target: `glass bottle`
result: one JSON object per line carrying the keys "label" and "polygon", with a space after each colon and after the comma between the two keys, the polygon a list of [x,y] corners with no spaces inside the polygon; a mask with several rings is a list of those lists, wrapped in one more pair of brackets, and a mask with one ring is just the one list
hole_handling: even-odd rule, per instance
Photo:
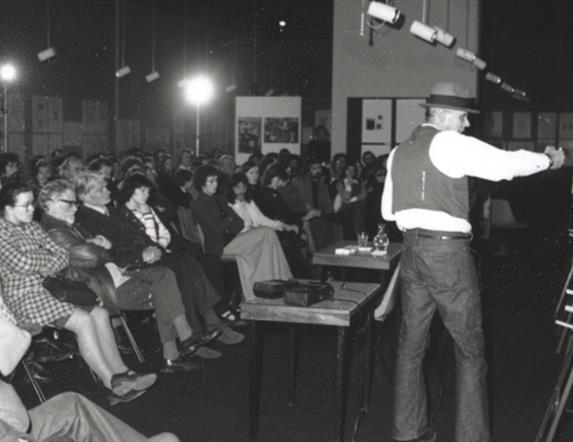
{"label": "glass bottle", "polygon": [[376,235],[373,239],[374,249],[381,252],[387,252],[388,247],[389,243],[389,237],[387,231],[386,225],[382,223],[378,223],[378,231]]}

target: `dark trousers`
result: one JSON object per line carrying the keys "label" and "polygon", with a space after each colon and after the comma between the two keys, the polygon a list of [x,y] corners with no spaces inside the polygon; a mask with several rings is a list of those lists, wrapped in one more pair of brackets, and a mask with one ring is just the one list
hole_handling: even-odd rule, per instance
{"label": "dark trousers", "polygon": [[200,330],[204,329],[204,325],[202,318],[205,313],[210,310],[220,301],[220,297],[207,278],[200,263],[194,258],[191,250],[187,249],[175,253],[165,254],[160,263],[171,269],[175,273],[185,309],[188,322],[193,330]]}
{"label": "dark trousers", "polygon": [[150,310],[155,309],[158,332],[163,343],[175,340],[178,337],[173,323],[173,319],[185,313],[185,309],[175,275],[170,269],[162,266],[153,266],[129,273],[132,278],[117,288],[117,302],[121,310]]}
{"label": "dark trousers", "polygon": [[422,365],[429,329],[436,309],[454,342],[456,362],[456,397],[455,442],[490,442],[486,383],[487,367],[485,361],[478,276],[468,240],[460,239],[441,240],[424,237],[414,233],[406,233],[403,244],[400,279],[401,285],[402,319],[396,365],[395,388],[395,408],[393,437],[397,440],[406,440],[418,438],[428,427],[427,397]]}

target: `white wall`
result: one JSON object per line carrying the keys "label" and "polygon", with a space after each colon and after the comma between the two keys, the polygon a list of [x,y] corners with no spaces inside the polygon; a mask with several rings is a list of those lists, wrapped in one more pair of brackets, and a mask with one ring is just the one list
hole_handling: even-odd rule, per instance
{"label": "white wall", "polygon": [[476,92],[478,72],[454,59],[456,47],[462,47],[478,53],[479,31],[479,0],[428,0],[428,24],[437,25],[447,30],[458,39],[451,49],[426,43],[410,34],[409,29],[413,20],[421,21],[423,0],[394,0],[394,6],[401,10],[404,17],[401,29],[385,25],[380,35],[374,35],[374,46],[368,46],[368,27],[363,37],[359,36],[361,4],[360,0],[334,0],[333,63],[332,126],[332,153],[346,152],[347,122],[347,97],[426,97],[436,81],[452,81],[465,84]]}

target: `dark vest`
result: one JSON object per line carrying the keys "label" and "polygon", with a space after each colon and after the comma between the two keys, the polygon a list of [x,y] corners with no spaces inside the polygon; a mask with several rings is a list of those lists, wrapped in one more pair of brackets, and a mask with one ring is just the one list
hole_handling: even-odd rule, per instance
{"label": "dark vest", "polygon": [[467,220],[469,215],[469,201],[467,177],[456,179],[451,178],[439,171],[432,163],[429,156],[429,149],[432,140],[439,131],[431,126],[420,126],[415,129],[410,137],[399,145],[394,154],[391,173],[393,184],[393,212],[415,208],[432,210],[444,212],[452,216]]}

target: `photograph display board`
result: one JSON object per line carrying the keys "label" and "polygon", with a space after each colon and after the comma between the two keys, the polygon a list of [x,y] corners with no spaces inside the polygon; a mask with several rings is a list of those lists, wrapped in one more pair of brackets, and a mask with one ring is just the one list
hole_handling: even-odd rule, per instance
{"label": "photograph display board", "polygon": [[235,159],[238,164],[244,163],[252,152],[260,152],[264,154],[271,152],[278,152],[284,148],[288,149],[291,153],[300,155],[301,149],[301,97],[268,97],[236,97],[235,128]]}
{"label": "photograph display board", "polygon": [[485,136],[489,138],[499,139],[503,137],[503,111],[492,111],[486,113],[485,120]]}
{"label": "photograph display board", "polygon": [[364,99],[362,103],[362,143],[373,143],[382,145],[391,144],[392,130],[392,101],[388,99]]}
{"label": "photograph display board", "polygon": [[513,138],[522,139],[532,138],[531,123],[531,113],[527,112],[515,112],[513,115]]}
{"label": "photograph display board", "polygon": [[549,140],[551,139],[555,140],[557,133],[557,113],[546,112],[542,112],[538,114],[537,121],[537,138],[540,140],[545,139]]}
{"label": "photograph display board", "polygon": [[558,136],[560,140],[569,140],[573,139],[573,113],[559,113],[559,131]]}

